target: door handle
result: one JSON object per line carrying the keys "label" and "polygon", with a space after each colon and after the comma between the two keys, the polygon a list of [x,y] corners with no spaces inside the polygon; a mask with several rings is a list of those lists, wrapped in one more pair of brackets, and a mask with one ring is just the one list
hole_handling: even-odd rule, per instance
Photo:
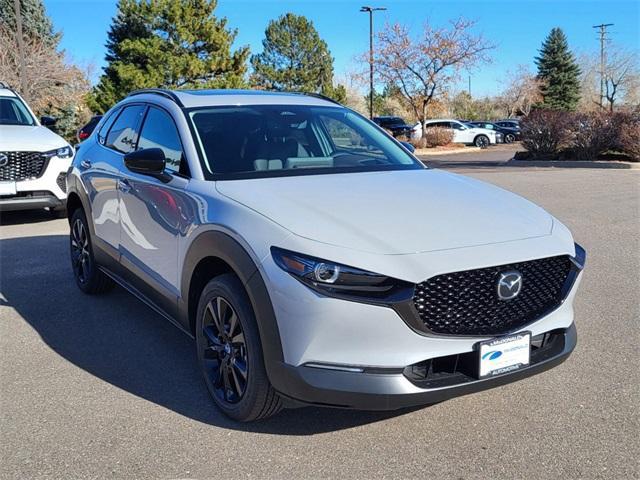
{"label": "door handle", "polygon": [[128,193],[131,189],[131,185],[128,180],[124,179],[119,179],[118,182],[118,187],[120,191],[124,193]]}
{"label": "door handle", "polygon": [[81,162],[81,166],[86,169],[92,168],[91,167],[91,161],[87,159],[83,159]]}

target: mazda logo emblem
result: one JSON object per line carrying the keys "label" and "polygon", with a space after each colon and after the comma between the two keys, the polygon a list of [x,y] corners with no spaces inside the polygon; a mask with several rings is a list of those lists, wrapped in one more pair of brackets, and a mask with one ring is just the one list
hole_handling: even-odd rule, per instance
{"label": "mazda logo emblem", "polygon": [[6,154],[0,153],[0,168],[7,166],[9,161],[8,157]]}
{"label": "mazda logo emblem", "polygon": [[497,285],[497,293],[500,300],[510,300],[516,298],[520,292],[522,287],[522,276],[520,272],[516,271],[509,271],[500,273]]}

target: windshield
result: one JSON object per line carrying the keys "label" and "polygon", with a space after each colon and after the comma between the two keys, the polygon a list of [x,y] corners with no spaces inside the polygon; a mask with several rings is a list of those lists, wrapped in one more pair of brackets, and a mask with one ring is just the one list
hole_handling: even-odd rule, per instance
{"label": "windshield", "polygon": [[339,107],[320,107],[293,105],[256,105],[231,107],[208,107],[188,110],[188,116],[192,121],[203,159],[205,174],[214,179],[225,179],[354,172],[409,169],[420,169],[425,168],[390,137],[373,124],[355,112]]}
{"label": "windshield", "polygon": [[0,97],[0,125],[12,125],[31,126],[35,125],[35,121],[26,107],[20,99],[16,97]]}

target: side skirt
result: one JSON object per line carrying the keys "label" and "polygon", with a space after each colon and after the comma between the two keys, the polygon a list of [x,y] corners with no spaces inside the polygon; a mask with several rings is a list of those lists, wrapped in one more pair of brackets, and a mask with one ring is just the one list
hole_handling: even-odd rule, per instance
{"label": "side skirt", "polygon": [[121,277],[102,266],[98,266],[101,271],[119,285],[153,310],[167,320],[182,332],[192,339],[195,337],[175,319],[137,289]]}

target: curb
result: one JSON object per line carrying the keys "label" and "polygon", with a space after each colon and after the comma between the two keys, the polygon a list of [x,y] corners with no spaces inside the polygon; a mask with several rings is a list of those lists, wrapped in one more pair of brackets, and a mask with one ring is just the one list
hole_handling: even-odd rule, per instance
{"label": "curb", "polygon": [[592,161],[584,160],[553,160],[549,161],[541,160],[515,160],[513,158],[507,162],[502,164],[504,166],[516,167],[551,168],[578,168],[601,169],[615,169],[640,170],[640,162],[610,161],[600,161],[596,160]]}

